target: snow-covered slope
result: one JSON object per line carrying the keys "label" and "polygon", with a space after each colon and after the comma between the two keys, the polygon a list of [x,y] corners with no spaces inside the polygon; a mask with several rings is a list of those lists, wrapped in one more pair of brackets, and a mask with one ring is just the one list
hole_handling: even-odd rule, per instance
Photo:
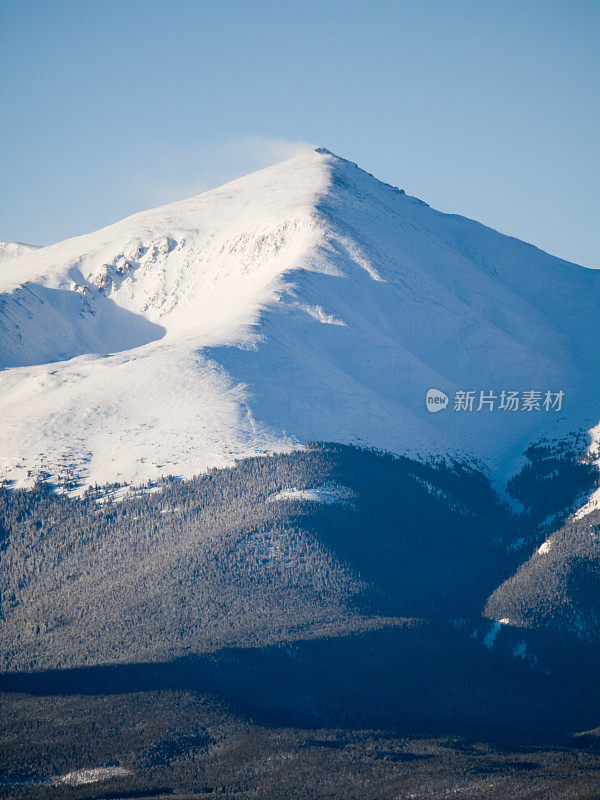
{"label": "snow-covered slope", "polygon": [[[321,148],[188,200],[138,214],[100,231],[22,255],[4,264],[0,274],[0,409],[4,423],[0,431],[0,472],[21,484],[42,468],[54,476],[75,471],[84,483],[139,482],[165,474],[190,475],[244,455],[285,449],[307,440],[355,442],[415,456],[450,452],[478,456],[499,476],[508,474],[529,442],[541,434],[560,436],[600,420],[600,384],[595,375],[600,342],[600,276],[466,219],[439,213]],[[452,399],[459,390],[481,391],[564,391],[563,411],[453,411]],[[435,415],[426,411],[425,394],[432,387],[449,395],[449,407]]]}
{"label": "snow-covered slope", "polygon": [[35,250],[40,249],[38,246],[25,244],[20,242],[0,242],[0,266],[6,262],[35,251]]}

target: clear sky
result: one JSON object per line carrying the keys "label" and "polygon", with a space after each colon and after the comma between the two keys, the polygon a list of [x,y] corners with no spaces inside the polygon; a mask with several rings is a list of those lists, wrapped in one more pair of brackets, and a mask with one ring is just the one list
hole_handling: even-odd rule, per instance
{"label": "clear sky", "polygon": [[73,0],[1,0],[0,5],[0,176],[0,239],[46,244],[97,228],[139,210],[189,196],[292,154],[301,142],[323,145],[440,209],[464,214],[586,266],[600,267],[600,0],[453,0],[369,0],[244,0]]}

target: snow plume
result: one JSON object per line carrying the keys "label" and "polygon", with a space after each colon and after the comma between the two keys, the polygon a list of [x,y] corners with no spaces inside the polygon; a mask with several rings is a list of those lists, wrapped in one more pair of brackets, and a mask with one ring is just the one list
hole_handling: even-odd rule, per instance
{"label": "snow plume", "polygon": [[185,147],[173,148],[158,154],[153,173],[146,172],[136,177],[137,185],[141,187],[145,197],[139,204],[148,207],[192,196],[219,186],[238,177],[306,153],[315,148],[311,144],[290,139],[253,136],[222,141],[196,141]]}

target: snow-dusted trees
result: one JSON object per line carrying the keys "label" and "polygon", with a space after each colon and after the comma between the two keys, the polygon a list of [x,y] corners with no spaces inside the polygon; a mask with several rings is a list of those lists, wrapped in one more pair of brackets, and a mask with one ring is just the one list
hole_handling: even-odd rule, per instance
{"label": "snow-dusted trees", "polygon": [[[522,522],[501,505],[483,474],[460,464],[425,464],[353,447],[320,443],[298,452],[243,460],[231,468],[211,471],[187,482],[171,479],[113,503],[106,487],[75,499],[53,493],[42,481],[31,491],[0,489],[0,558],[1,668],[40,667],[137,660],[159,660],[191,652],[207,652],[226,646],[259,645],[387,624],[384,617],[465,617],[479,613],[490,593],[515,570],[521,555],[507,551],[506,543],[517,538]],[[334,502],[318,503],[320,486]]]}

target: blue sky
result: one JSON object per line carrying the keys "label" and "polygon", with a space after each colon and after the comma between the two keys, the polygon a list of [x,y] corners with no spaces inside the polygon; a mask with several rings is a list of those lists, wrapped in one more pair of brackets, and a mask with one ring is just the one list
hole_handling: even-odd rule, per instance
{"label": "blue sky", "polygon": [[583,265],[600,267],[600,1],[432,1],[282,0],[277,1],[88,0],[40,2],[5,0],[0,4],[1,148],[0,239],[46,244],[102,226],[136,211],[191,195],[288,156],[303,142],[323,145],[442,210],[465,214]]}

